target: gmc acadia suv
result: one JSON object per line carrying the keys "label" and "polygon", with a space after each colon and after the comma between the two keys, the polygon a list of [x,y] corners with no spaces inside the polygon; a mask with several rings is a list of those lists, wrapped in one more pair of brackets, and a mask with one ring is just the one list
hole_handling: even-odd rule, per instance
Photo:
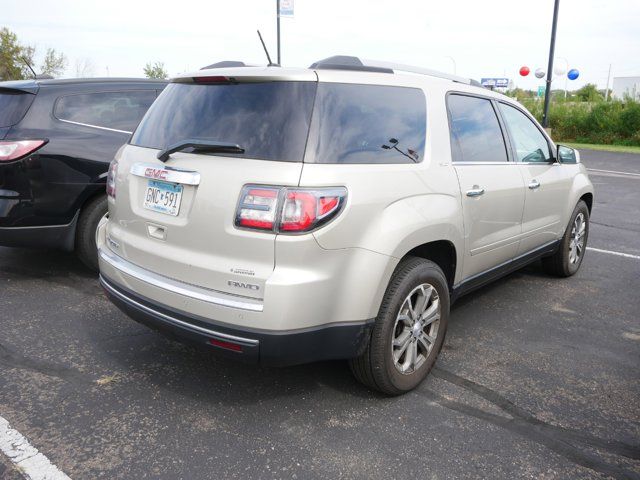
{"label": "gmc acadia suv", "polygon": [[233,357],[282,366],[326,359],[349,359],[353,374],[365,384],[388,394],[400,394],[417,386],[431,370],[444,341],[451,302],[463,294],[541,257],[548,271],[561,277],[575,274],[584,258],[594,189],[575,150],[555,145],[526,110],[509,97],[480,88],[474,81],[407,66],[362,61],[354,57],[331,57],[302,70],[274,66],[210,69],[173,79],[144,117],[136,131],[111,164],[107,182],[109,214],[97,230],[102,285],[113,302],[134,320]]}

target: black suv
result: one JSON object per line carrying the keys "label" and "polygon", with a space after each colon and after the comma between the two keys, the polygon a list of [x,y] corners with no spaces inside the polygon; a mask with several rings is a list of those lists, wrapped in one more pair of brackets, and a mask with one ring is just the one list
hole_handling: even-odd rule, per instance
{"label": "black suv", "polygon": [[125,144],[141,119],[167,82],[155,80],[105,78],[101,79],[37,80],[0,82],[0,246],[47,247],[75,250],[80,258],[88,267],[97,270],[95,232],[98,222],[107,212],[105,189],[108,166],[119,147]]}

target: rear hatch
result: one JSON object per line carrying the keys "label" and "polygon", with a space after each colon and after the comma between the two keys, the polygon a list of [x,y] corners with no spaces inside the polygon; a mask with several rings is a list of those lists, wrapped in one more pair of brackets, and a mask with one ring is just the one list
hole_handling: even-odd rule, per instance
{"label": "rear hatch", "polygon": [[[243,69],[230,70],[210,76],[183,78],[167,87],[152,106],[127,145],[118,156],[115,201],[110,200],[109,244],[114,251],[134,264],[173,279],[219,291],[254,298],[262,298],[265,282],[274,268],[275,234],[243,230],[235,227],[234,222],[241,190],[246,184],[296,186],[299,181],[317,83],[315,73],[306,70],[294,71],[284,79],[281,72],[277,79],[270,76],[273,69]],[[188,139],[204,142],[239,145],[245,152],[196,151],[191,146],[171,153],[165,163],[158,159],[159,151]]]}
{"label": "rear hatch", "polygon": [[10,82],[0,82],[0,140],[6,138],[10,128],[20,122],[27,112],[35,98],[38,88],[37,84],[32,81],[12,81]]}

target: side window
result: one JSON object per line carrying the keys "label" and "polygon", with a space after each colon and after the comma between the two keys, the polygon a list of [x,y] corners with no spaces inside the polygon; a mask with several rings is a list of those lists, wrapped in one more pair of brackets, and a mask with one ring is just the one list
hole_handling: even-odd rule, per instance
{"label": "side window", "polygon": [[549,162],[551,158],[549,146],[545,137],[531,120],[527,116],[517,109],[504,103],[500,103],[500,109],[514,144],[518,161],[523,162]]}
{"label": "side window", "polygon": [[91,126],[102,127],[130,132],[134,130],[156,97],[156,90],[140,90],[136,91],[105,92],[71,95],[59,98],[56,104],[54,114],[58,119],[85,124]]}
{"label": "side window", "polygon": [[447,97],[447,104],[450,115],[450,130],[453,161],[476,162],[508,162],[508,157],[505,142],[497,116],[490,100],[471,96],[452,94]]}
{"label": "side window", "polygon": [[422,89],[392,86],[328,83],[319,82],[318,86],[308,151],[312,153],[306,157],[304,161],[318,163],[381,164],[416,163],[423,161],[426,136],[426,100]]}

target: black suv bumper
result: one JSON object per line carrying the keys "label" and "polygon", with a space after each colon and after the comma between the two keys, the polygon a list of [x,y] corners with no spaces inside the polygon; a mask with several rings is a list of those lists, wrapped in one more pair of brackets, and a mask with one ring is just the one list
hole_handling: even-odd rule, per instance
{"label": "black suv bumper", "polygon": [[100,282],[110,300],[121,310],[133,319],[172,338],[201,346],[212,350],[224,356],[240,360],[275,366],[283,366],[300,364],[323,360],[353,358],[362,353],[368,341],[373,324],[373,320],[362,322],[322,326],[310,329],[274,332],[254,329],[241,329],[222,324],[217,324],[154,303],[118,285],[101,275]]}

